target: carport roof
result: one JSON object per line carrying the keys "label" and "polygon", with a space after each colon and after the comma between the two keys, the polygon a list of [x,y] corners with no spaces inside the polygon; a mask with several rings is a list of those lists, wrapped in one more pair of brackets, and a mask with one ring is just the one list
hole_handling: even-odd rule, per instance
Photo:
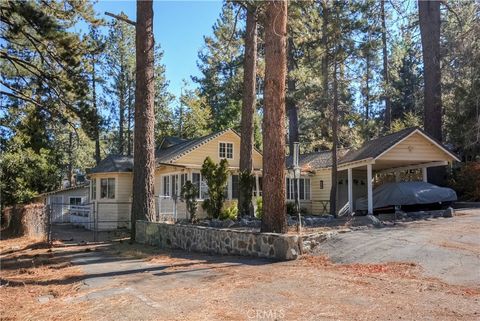
{"label": "carport roof", "polygon": [[431,136],[421,129],[417,127],[410,127],[394,133],[377,138],[365,143],[362,147],[356,150],[351,150],[340,160],[339,164],[344,164],[352,162],[355,162],[367,159],[374,159],[381,155],[388,150],[415,132],[418,132],[434,143],[448,154],[450,154],[454,159],[458,160],[457,156],[451,152],[443,145]]}

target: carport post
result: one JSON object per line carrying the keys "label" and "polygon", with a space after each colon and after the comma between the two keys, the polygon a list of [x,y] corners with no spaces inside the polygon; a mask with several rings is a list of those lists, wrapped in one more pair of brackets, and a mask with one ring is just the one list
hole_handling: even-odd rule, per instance
{"label": "carport post", "polygon": [[373,214],[373,201],[372,182],[372,164],[368,164],[367,167],[367,190],[368,210],[368,214]]}
{"label": "carport post", "polygon": [[422,170],[423,182],[428,182],[427,173],[427,167],[422,167]]}
{"label": "carport post", "polygon": [[348,168],[348,195],[349,209],[349,213],[352,214],[353,212],[353,189],[352,168]]}

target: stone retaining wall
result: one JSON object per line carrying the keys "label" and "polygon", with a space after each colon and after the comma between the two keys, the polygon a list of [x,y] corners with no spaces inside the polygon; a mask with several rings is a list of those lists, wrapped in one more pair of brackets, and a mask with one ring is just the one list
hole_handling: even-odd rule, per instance
{"label": "stone retaining wall", "polygon": [[303,243],[303,239],[295,235],[291,235],[272,233],[264,233],[207,227],[190,225],[172,224],[141,221],[137,221],[136,226],[136,241],[143,244],[147,244],[163,248],[180,249],[189,251],[227,255],[238,255],[270,258],[280,260],[294,260],[302,253]]}

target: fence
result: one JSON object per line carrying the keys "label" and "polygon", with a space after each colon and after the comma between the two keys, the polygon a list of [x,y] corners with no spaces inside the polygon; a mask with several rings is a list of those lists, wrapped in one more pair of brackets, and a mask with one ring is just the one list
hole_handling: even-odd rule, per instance
{"label": "fence", "polygon": [[44,205],[40,203],[34,203],[36,204],[18,205],[10,207],[4,209],[2,215],[4,221],[2,225],[5,229],[3,232],[11,236],[22,236],[24,235],[32,238],[46,240],[49,238],[49,217]]}

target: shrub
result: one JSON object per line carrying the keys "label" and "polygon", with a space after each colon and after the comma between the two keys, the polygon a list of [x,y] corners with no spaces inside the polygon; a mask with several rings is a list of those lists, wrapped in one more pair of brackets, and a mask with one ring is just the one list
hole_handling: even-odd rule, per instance
{"label": "shrub", "polygon": [[189,212],[191,222],[195,222],[196,220],[196,213],[198,204],[197,200],[198,190],[196,186],[189,180],[188,179],[182,188],[181,193],[181,199],[186,202],[186,207],[188,214]]}
{"label": "shrub", "polygon": [[294,202],[287,202],[286,207],[286,211],[288,215],[296,215],[296,211],[295,204]]}
{"label": "shrub", "polygon": [[262,197],[258,197],[257,199],[256,197],[256,204],[257,206],[255,215],[257,219],[262,219],[263,215],[263,201]]}
{"label": "shrub", "polygon": [[215,164],[209,156],[204,161],[201,170],[201,174],[205,178],[208,188],[208,198],[203,203],[202,207],[206,210],[209,217],[218,218],[221,214],[222,209],[225,197],[224,193],[227,186],[228,172],[228,162],[226,159],[222,159],[219,164]]}
{"label": "shrub", "polygon": [[464,164],[458,169],[454,171],[450,182],[451,187],[455,189],[458,194],[460,199],[467,201],[480,201],[480,162],[471,162]]}
{"label": "shrub", "polygon": [[222,220],[230,219],[232,220],[236,220],[238,215],[238,206],[237,202],[232,202],[232,204],[223,210],[222,211],[219,218]]}
{"label": "shrub", "polygon": [[239,190],[240,196],[239,200],[240,202],[238,208],[239,208],[240,216],[251,216],[251,205],[253,193],[253,189],[255,185],[255,177],[248,171],[239,171]]}

